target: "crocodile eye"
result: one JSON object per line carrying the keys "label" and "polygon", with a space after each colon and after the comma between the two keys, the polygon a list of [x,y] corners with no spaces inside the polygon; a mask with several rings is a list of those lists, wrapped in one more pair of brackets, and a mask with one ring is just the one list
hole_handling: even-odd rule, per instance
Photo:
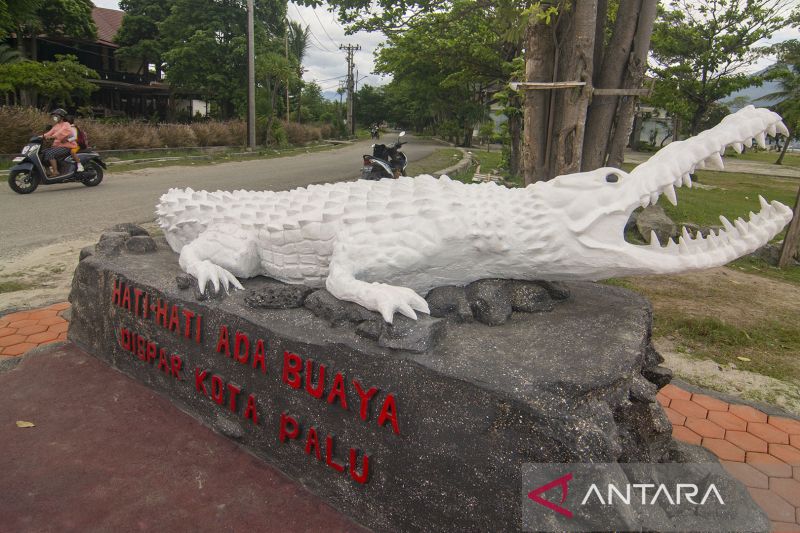
{"label": "crocodile eye", "polygon": [[605,176],[605,178],[608,183],[615,183],[619,181],[619,177],[616,173],[611,173]]}

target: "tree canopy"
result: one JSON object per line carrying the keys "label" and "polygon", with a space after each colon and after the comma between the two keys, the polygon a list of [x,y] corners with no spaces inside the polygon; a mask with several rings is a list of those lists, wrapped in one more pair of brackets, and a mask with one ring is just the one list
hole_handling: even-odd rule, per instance
{"label": "tree canopy", "polygon": [[92,0],[0,0],[0,39],[12,33],[26,37],[42,33],[50,35],[63,35],[88,39],[94,39],[96,35],[96,29],[91,15],[93,7]]}
{"label": "tree canopy", "polygon": [[797,20],[799,12],[790,13],[791,0],[672,0],[668,7],[661,8],[652,39],[652,72],[657,80],[651,102],[675,115],[688,125],[689,133],[695,134],[711,124],[717,103],[737,90],[759,83],[761,78],[750,75],[744,70],[768,51],[768,47],[758,47],[757,43]]}

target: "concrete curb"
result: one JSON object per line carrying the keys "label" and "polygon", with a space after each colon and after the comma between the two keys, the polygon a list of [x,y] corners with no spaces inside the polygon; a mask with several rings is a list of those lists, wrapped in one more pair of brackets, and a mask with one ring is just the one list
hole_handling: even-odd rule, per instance
{"label": "concrete curb", "polygon": [[459,150],[464,154],[461,160],[456,164],[439,171],[433,173],[433,176],[438,177],[442,175],[447,175],[456,174],[467,170],[472,163],[472,153],[460,147],[455,147]]}

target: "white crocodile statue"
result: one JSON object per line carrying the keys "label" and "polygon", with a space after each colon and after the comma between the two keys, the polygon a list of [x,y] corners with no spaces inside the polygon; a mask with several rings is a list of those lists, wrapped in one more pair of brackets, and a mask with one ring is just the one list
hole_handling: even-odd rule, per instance
{"label": "white crocodile statue", "polygon": [[156,213],[170,245],[178,254],[181,268],[196,278],[201,292],[209,281],[215,290],[242,287],[237,279],[265,275],[286,282],[327,288],[334,296],[379,312],[388,323],[396,312],[416,319],[416,312],[430,312],[423,295],[432,288],[444,285],[463,285],[485,277],[535,280],[596,280],[619,276],[673,273],[722,265],[760,247],[781,231],[792,217],[792,210],[779,202],[760,199],[760,211],[747,221],[721,219],[724,229],[712,235],[692,237],[685,229],[677,244],[671,239],[663,247],[653,233],[649,245],[635,245],[624,241],[624,226],[635,208],[655,203],[662,194],[676,205],[675,187],[691,186],[690,174],[697,168],[722,168],[721,155],[728,145],[739,151],[754,140],[763,147],[766,134],[788,133],[778,114],[750,106],[726,117],[719,125],[687,140],[671,143],[629,173],[612,167],[558,177],[523,188],[507,188],[491,183],[476,185],[426,175],[374,181],[363,180],[311,186],[287,191],[197,191],[172,188],[161,197]]}

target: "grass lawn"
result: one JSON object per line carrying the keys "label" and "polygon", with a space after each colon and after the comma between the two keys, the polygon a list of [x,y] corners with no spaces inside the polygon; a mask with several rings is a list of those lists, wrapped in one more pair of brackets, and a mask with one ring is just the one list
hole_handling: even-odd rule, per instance
{"label": "grass lawn", "polygon": [[429,174],[449,167],[459,162],[462,158],[463,154],[460,150],[453,148],[441,148],[436,150],[428,156],[418,161],[410,162],[406,170],[407,175],[412,176],[416,176],[422,174]]}
{"label": "grass lawn", "polygon": [[[779,151],[770,151],[758,150],[760,151],[748,150],[741,154],[737,154],[732,148],[727,148],[725,155],[726,158],[736,159],[746,161],[754,161],[771,164],[775,163],[779,156]],[[793,167],[800,167],[800,154],[795,152],[787,152],[783,160],[782,165]]]}

